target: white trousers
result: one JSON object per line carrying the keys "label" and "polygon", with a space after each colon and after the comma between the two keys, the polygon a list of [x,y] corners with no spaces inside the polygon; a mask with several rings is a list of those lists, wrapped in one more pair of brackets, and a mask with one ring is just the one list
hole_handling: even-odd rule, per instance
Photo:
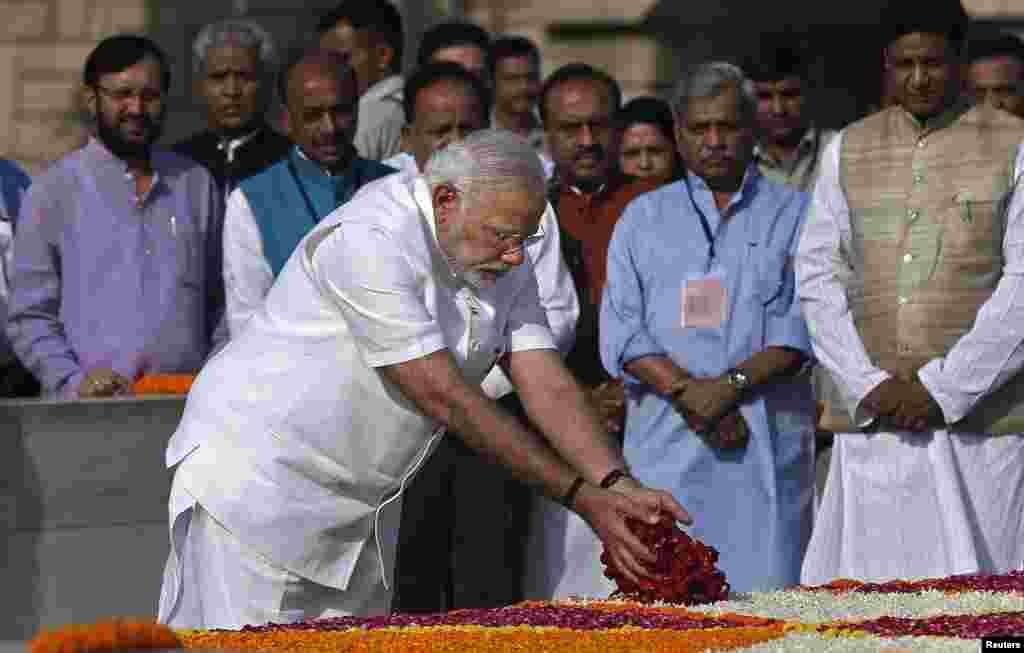
{"label": "white trousers", "polygon": [[898,433],[836,434],[828,479],[802,569],[802,584],[823,584],[839,577],[871,581],[940,577],[966,573],[1002,573],[1019,568],[1024,560],[1024,436],[1018,434],[995,436],[955,433],[942,430],[921,434]]}
{"label": "white trousers", "polygon": [[158,618],[160,622],[177,629],[238,629],[246,625],[262,625],[269,622],[288,623],[311,619],[352,615],[363,616],[388,614],[392,595],[381,580],[375,546],[367,546],[357,563],[348,587],[344,590],[324,586],[290,572],[249,548],[198,504],[176,481],[171,494],[172,517],[171,542],[172,549],[165,566]]}

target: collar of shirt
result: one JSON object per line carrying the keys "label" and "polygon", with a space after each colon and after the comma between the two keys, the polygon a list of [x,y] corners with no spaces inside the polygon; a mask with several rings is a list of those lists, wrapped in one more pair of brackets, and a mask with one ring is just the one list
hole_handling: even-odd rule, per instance
{"label": "collar of shirt", "polygon": [[408,172],[418,174],[420,171],[415,158],[411,153],[405,152],[400,152],[381,162],[403,172]]}
{"label": "collar of shirt", "polygon": [[339,201],[343,198],[347,199],[352,195],[366,164],[366,160],[353,153],[350,163],[343,173],[337,174],[330,174],[314,161],[306,156],[299,146],[295,146],[292,151],[291,159],[297,173],[302,177],[302,181],[318,186],[329,193]]}
{"label": "collar of shirt", "polygon": [[231,139],[223,139],[219,141],[217,148],[225,153],[226,160],[230,163],[234,161],[236,151],[257,136],[264,128],[260,126],[241,136]]}
{"label": "collar of shirt", "polygon": [[[125,180],[134,181],[134,173],[130,171],[125,161],[114,154],[95,137],[91,136],[83,151],[83,158],[88,168],[99,174],[107,175],[113,173],[119,174]],[[139,203],[141,205],[154,194],[157,188],[164,183],[164,174],[162,174],[163,162],[162,158],[155,149],[150,152],[149,164],[153,172],[153,180],[149,190]]]}
{"label": "collar of shirt", "polygon": [[[724,214],[736,208],[749,197],[753,195],[758,181],[762,176],[755,161],[751,160],[747,167],[739,189],[732,196],[729,203],[724,211],[719,211],[718,214]],[[716,206],[712,191],[703,179],[688,169],[686,173],[690,188],[695,195],[697,201],[697,195],[705,195],[710,202],[712,206]]]}
{"label": "collar of shirt", "polygon": [[360,102],[367,101],[376,101],[391,96],[401,98],[402,92],[404,85],[404,78],[399,75],[391,75],[380,80],[368,88],[364,94],[360,97]]}
{"label": "collar of shirt", "polygon": [[940,130],[950,126],[959,118],[971,108],[971,102],[965,97],[962,96],[943,112],[929,119],[922,124],[918,118],[904,109],[900,104],[892,109],[902,112],[903,114],[913,127],[923,135],[931,132]]}
{"label": "collar of shirt", "polygon": [[[797,151],[798,153],[790,168],[795,169],[804,158],[816,152],[818,148],[819,140],[821,136],[821,130],[811,125],[805,132],[798,145]],[[781,168],[785,167],[783,163],[773,158],[767,150],[758,142],[754,148],[754,156],[756,160],[765,165],[775,168]]]}

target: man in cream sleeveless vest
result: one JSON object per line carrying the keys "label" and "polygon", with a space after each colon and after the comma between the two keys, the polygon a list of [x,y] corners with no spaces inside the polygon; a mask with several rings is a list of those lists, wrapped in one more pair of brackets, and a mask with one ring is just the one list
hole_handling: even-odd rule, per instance
{"label": "man in cream sleeveless vest", "polygon": [[1024,375],[1017,375],[1024,362],[1024,200],[1013,192],[1022,171],[1023,121],[988,106],[970,106],[961,91],[966,15],[958,0],[908,1],[893,4],[887,19],[886,66],[898,102],[844,129],[826,151],[796,263],[800,297],[818,359],[833,377],[856,432],[837,434],[826,492],[802,570],[803,583],[824,583],[837,576],[873,580],[1003,571],[1021,566],[1024,555]]}

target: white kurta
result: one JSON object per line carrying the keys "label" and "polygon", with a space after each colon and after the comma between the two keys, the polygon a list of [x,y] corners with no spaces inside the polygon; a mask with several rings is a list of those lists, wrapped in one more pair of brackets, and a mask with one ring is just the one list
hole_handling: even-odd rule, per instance
{"label": "white kurta", "polygon": [[[197,504],[241,544],[276,567],[323,587],[352,592],[377,591],[376,582],[386,583],[392,572],[397,510],[394,501],[436,441],[439,425],[422,414],[375,369],[412,360],[447,349],[469,383],[480,383],[502,352],[556,347],[537,295],[537,283],[529,259],[488,289],[476,290],[453,274],[437,243],[430,191],[421,177],[397,174],[377,181],[329,216],[300,243],[262,305],[244,331],[211,360],[195,380],[181,423],[168,445],[167,465],[178,466],[171,501],[172,552],[165,575],[160,618],[182,628],[237,627],[208,620],[207,615],[227,612],[213,609],[182,622],[175,613],[199,587],[190,585],[180,554],[189,546],[188,520]],[[281,618],[312,616],[292,611]]]}
{"label": "white kurta", "polygon": [[[840,577],[874,580],[944,576],[957,573],[1000,572],[1020,567],[1024,559],[1024,436],[1016,434],[995,437],[940,429],[924,433],[848,433],[836,435],[828,481],[802,571],[802,583],[819,584]],[[852,242],[849,209],[839,177],[842,133],[826,149],[796,261],[799,293],[817,359],[830,373],[855,424],[867,425],[872,418],[860,404],[871,390],[889,376],[869,358],[853,320],[848,303],[848,282],[861,265]],[[966,416],[974,405],[1020,371],[1024,361],[1024,199],[1018,191],[1010,200],[1003,247],[1005,260],[1001,281],[980,311],[972,330],[963,336],[945,357],[930,361],[918,374],[951,425]],[[1024,169],[1024,149],[1019,149],[1013,178],[1019,180]]]}

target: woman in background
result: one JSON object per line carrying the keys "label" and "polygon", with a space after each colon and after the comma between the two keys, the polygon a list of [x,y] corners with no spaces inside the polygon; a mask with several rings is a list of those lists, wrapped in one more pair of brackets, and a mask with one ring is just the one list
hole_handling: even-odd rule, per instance
{"label": "woman in background", "polygon": [[670,106],[664,101],[654,97],[645,96],[635,98],[624,105],[616,115],[615,148],[620,169],[627,176],[638,178],[651,178],[662,184],[678,179],[682,175],[683,164],[674,135],[674,122]]}

